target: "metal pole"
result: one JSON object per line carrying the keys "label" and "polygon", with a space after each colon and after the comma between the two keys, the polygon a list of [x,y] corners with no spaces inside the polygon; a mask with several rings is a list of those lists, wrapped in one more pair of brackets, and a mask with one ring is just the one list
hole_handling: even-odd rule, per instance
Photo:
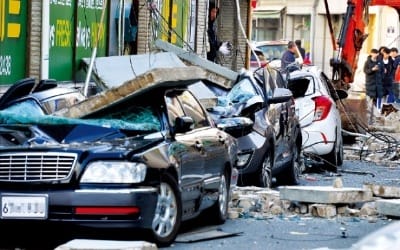
{"label": "metal pole", "polygon": [[92,71],[94,62],[97,52],[98,41],[100,40],[101,32],[102,34],[103,23],[105,12],[107,4],[107,0],[104,0],[103,5],[101,17],[100,22],[98,29],[97,38],[94,42],[94,46],[88,70],[86,77],[83,94],[84,94],[85,97],[87,97],[89,81],[90,81]]}

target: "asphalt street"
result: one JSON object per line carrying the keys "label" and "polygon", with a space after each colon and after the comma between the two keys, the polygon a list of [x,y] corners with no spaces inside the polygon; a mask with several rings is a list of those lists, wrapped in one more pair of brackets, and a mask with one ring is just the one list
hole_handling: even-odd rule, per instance
{"label": "asphalt street", "polygon": [[[241,218],[228,220],[225,224],[218,226],[217,229],[225,233],[233,233],[233,236],[227,235],[227,237],[194,242],[189,240],[197,240],[198,234],[191,237],[186,237],[184,241],[177,242],[167,249],[191,249],[196,250],[213,248],[218,249],[252,249],[256,250],[275,249],[347,249],[367,235],[397,220],[399,218],[388,218],[384,216],[378,216],[374,218],[365,219],[358,217],[345,217],[337,216],[331,219],[312,217],[308,215],[284,215],[272,216],[267,219]],[[327,172],[313,169],[302,176],[300,185],[307,186],[331,186],[336,178],[341,177],[344,187],[351,187],[362,188],[364,183],[383,183],[389,185],[399,185],[400,167],[392,162],[384,165],[366,161],[345,161],[342,167],[335,173]],[[207,229],[211,230],[216,228],[205,225],[205,220],[201,220],[188,223],[182,233],[189,236],[191,232],[201,231]]]}
{"label": "asphalt street", "polygon": [[[365,219],[349,216],[345,217],[337,216],[330,219],[318,218],[307,215],[288,214],[284,215],[269,216],[268,218],[259,219],[243,216],[237,219],[228,219],[224,225],[210,225],[206,218],[202,217],[184,224],[180,234],[173,245],[164,249],[200,250],[205,249],[250,249],[259,250],[272,249],[276,250],[283,249],[348,249],[355,243],[367,235],[397,220],[397,218],[389,218],[381,216]],[[307,186],[324,186],[331,185],[336,178],[341,177],[344,187],[362,187],[363,183],[378,182],[393,185],[399,185],[400,169],[399,164],[392,164],[378,165],[372,162],[362,161],[346,161],[336,174],[314,170],[306,173],[302,176],[300,185]],[[31,239],[32,245],[20,244],[18,233],[13,235],[18,239],[15,245],[4,245],[3,236],[0,241],[0,250],[20,249],[24,250],[41,249],[51,249],[68,241],[68,231],[54,230],[51,244],[45,244],[50,238],[37,230],[36,236]],[[118,239],[118,235],[108,234],[101,239],[113,240]],[[203,231],[199,234],[193,234],[197,231]],[[140,234],[136,238],[140,241]]]}

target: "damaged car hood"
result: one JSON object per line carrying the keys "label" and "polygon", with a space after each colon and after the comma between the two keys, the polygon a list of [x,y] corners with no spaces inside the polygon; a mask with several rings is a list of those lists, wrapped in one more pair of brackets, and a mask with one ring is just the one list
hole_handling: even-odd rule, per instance
{"label": "damaged car hood", "polygon": [[0,148],[5,147],[53,147],[67,146],[79,149],[91,148],[93,151],[93,146],[105,147],[106,145],[109,149],[122,147],[126,150],[134,150],[142,148],[164,139],[157,121],[151,121],[145,113],[140,117],[136,117],[142,122],[131,122],[115,119],[79,119],[46,115],[35,112],[24,103],[22,103],[0,112]]}

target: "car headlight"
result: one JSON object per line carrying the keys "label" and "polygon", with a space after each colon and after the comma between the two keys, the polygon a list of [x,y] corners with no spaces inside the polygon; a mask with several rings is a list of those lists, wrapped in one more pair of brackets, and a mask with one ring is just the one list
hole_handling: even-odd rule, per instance
{"label": "car headlight", "polygon": [[141,163],[126,162],[118,161],[97,161],[89,164],[86,169],[81,179],[81,183],[137,183],[141,182],[145,179],[147,166],[145,164]]}
{"label": "car headlight", "polygon": [[248,163],[252,154],[251,152],[248,152],[244,153],[238,154],[237,159],[237,165],[236,163],[238,169],[244,168]]}

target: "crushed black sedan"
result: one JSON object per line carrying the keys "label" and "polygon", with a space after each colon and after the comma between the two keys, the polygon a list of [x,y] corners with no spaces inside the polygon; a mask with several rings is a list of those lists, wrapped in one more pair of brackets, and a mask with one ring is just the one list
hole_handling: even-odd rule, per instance
{"label": "crushed black sedan", "polygon": [[166,71],[158,70],[140,76],[116,89],[92,97],[73,106],[69,110],[51,115],[45,115],[31,102],[19,102],[0,111],[0,228],[24,223],[23,229],[31,225],[55,225],[59,228],[65,225],[88,229],[131,229],[138,228],[149,232],[150,240],[162,247],[171,244],[176,237],[182,221],[198,216],[202,212],[207,212],[210,223],[223,223],[227,216],[231,176],[236,159],[236,140],[224,131],[216,127],[203,108],[186,87],[204,77],[199,68],[188,67],[174,70],[174,76],[166,77]]}

